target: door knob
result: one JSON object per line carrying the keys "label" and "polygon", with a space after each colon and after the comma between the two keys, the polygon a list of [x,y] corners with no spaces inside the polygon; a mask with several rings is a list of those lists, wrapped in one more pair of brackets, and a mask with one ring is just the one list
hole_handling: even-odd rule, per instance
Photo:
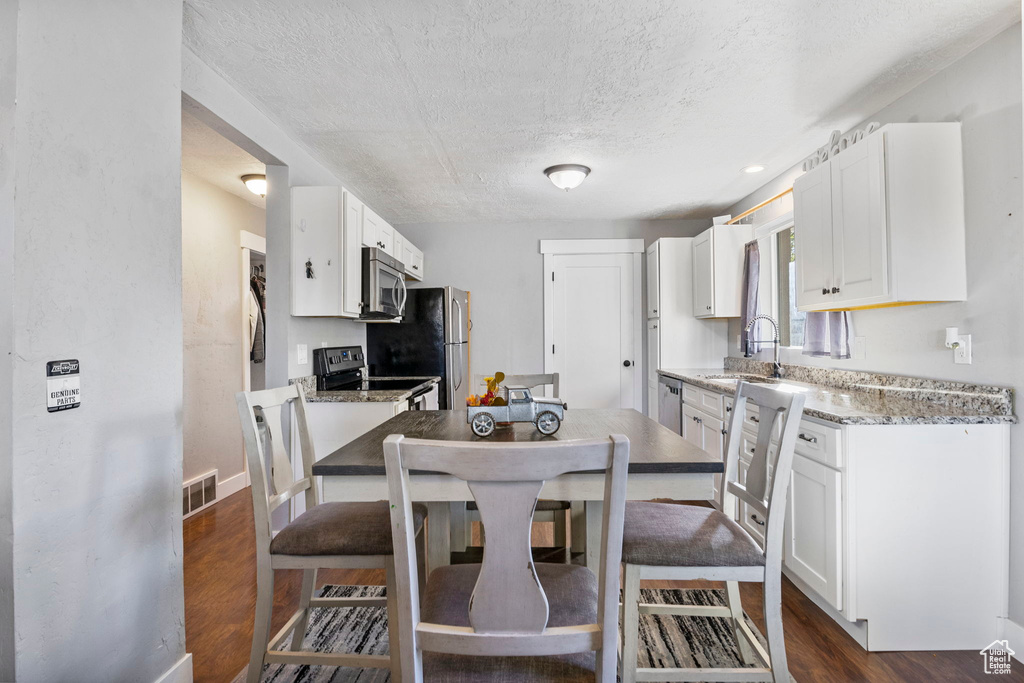
{"label": "door knob", "polygon": [[631,361],[627,360],[626,359],[623,363],[623,366],[628,368],[629,367],[631,366]]}

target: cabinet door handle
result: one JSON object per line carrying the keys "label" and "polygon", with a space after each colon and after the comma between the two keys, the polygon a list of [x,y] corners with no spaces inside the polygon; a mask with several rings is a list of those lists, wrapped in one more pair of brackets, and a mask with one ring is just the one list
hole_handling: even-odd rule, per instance
{"label": "cabinet door handle", "polygon": [[757,518],[756,514],[751,514],[751,519],[757,524],[761,526],[765,526],[765,522],[762,521]]}
{"label": "cabinet door handle", "polygon": [[827,288],[822,288],[822,294],[825,295],[829,294],[829,289]]}
{"label": "cabinet door handle", "polygon": [[818,442],[818,438],[802,433],[798,434],[798,438],[805,441],[813,444]]}
{"label": "cabinet door handle", "polygon": [[726,406],[725,410],[726,410],[727,414],[729,412],[732,412],[732,406]]}
{"label": "cabinet door handle", "polygon": [[831,289],[831,293],[835,294],[840,292],[840,288],[838,287],[834,287]]}
{"label": "cabinet door handle", "polygon": [[750,421],[754,422],[755,423],[759,423],[759,418],[756,416],[753,415],[749,416]]}
{"label": "cabinet door handle", "polygon": [[721,431],[722,436],[723,435],[727,435],[727,429],[723,428]]}

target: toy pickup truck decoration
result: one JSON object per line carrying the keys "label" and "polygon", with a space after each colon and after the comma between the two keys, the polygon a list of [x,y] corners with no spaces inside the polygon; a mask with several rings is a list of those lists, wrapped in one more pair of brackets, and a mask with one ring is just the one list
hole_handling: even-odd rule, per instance
{"label": "toy pickup truck decoration", "polygon": [[533,422],[539,432],[545,435],[551,435],[557,432],[564,416],[565,404],[559,399],[532,397],[530,389],[520,386],[509,386],[507,390],[507,405],[488,405],[468,407],[468,421],[474,434],[481,437],[491,436],[498,422]]}

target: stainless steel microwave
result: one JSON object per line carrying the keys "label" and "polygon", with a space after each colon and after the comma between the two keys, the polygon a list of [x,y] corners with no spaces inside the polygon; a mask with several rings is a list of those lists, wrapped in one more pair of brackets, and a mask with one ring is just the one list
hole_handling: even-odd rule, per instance
{"label": "stainless steel microwave", "polygon": [[403,316],[407,295],[404,277],[405,268],[403,264],[377,247],[363,247],[362,252],[362,299],[360,319],[369,320],[386,320]]}

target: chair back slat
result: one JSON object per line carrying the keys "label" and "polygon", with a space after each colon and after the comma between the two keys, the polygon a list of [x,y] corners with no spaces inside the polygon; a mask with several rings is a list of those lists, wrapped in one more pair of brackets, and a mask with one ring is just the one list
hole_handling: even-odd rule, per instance
{"label": "chair back slat", "polygon": [[[300,493],[305,493],[307,510],[319,503],[318,491],[312,479],[311,470],[315,458],[304,409],[304,393],[300,384],[254,392],[239,392],[236,397],[245,445],[246,460],[251,482],[258,547],[268,546],[272,535],[270,524],[270,513]],[[290,427],[297,430],[299,453],[289,453],[285,440],[285,419],[291,416],[293,407],[295,418]],[[297,479],[294,473],[292,461],[296,456],[301,458],[303,477]],[[268,453],[271,470],[269,477],[267,471]]]}
{"label": "chair back slat", "polygon": [[271,481],[274,493],[281,493],[290,488],[295,482],[294,472],[286,450],[283,436],[282,409],[286,405],[260,405],[266,442],[270,445],[271,461]]}
{"label": "chair back slat", "polygon": [[745,486],[747,490],[755,499],[764,500],[768,493],[769,457],[771,439],[779,413],[766,408],[759,413],[758,431],[753,453],[746,475]]}
{"label": "chair back slat", "polygon": [[[546,480],[571,472],[593,472],[605,474],[605,514],[602,533],[598,617],[603,646],[615,650],[618,592],[618,569],[620,564],[629,443],[623,435],[613,435],[607,439],[530,443],[491,443],[430,441],[391,435],[383,442],[389,487],[396,569],[399,573],[400,603],[406,615],[411,611],[413,625],[419,625],[419,594],[415,555],[415,533],[412,524],[409,470],[447,473],[467,482],[488,533],[482,566],[468,609],[471,630],[436,626],[446,634],[442,639],[431,638],[431,644],[448,643],[446,652],[464,651],[466,638],[487,638],[488,634],[521,634],[525,637],[540,637],[548,631],[548,599],[536,573],[531,553],[531,527],[535,504]],[[557,628],[550,638],[564,638]],[[503,654],[526,654],[513,648]],[[491,638],[488,652],[493,652],[495,639]]]}
{"label": "chair back slat", "polygon": [[403,464],[410,469],[445,472],[465,481],[530,481],[551,479],[567,472],[606,470],[612,460],[607,440],[583,440],[520,444],[440,441],[403,438],[404,451]]}
{"label": "chair back slat", "polygon": [[[547,598],[537,576],[532,557],[531,544],[531,524],[509,524],[508,520],[532,520],[535,506],[544,481],[472,481],[469,486],[480,511],[482,523],[488,532],[481,571],[470,602],[469,621],[476,632],[485,633],[517,632],[522,633],[542,633],[547,625],[549,611]],[[511,595],[516,596],[514,600],[507,599]]]}
{"label": "chair back slat", "polygon": [[[785,515],[785,503],[790,481],[793,454],[805,399],[802,394],[756,385],[740,381],[737,387],[727,434],[725,465],[720,502],[722,509],[728,509],[727,496],[734,496],[765,518],[765,541],[763,546],[769,567],[781,563]],[[757,438],[744,484],[738,482],[738,461],[748,400],[759,408]],[[772,446],[771,440],[777,423],[780,424],[780,437],[774,467],[768,462]]]}

